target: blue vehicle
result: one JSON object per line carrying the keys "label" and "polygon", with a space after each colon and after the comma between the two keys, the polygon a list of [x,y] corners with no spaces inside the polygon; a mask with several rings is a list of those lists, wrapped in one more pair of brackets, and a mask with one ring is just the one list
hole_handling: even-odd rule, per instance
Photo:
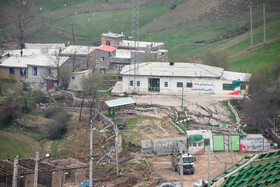
{"label": "blue vehicle", "polygon": [[[89,187],[89,180],[85,180],[87,181],[84,181],[80,183],[80,187]],[[94,187],[94,180],[92,180],[93,184],[93,186],[91,187]]]}

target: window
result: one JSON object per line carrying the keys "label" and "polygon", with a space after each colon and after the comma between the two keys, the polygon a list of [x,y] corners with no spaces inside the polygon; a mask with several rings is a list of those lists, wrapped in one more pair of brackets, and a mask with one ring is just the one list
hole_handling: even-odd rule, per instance
{"label": "window", "polygon": [[183,87],[183,82],[177,82],[177,87]]}
{"label": "window", "polygon": [[192,88],[193,86],[192,82],[188,82],[186,85],[187,88]]}
{"label": "window", "polygon": [[106,45],[110,46],[110,44],[111,44],[109,40],[106,40]]}
{"label": "window", "polygon": [[133,81],[130,81],[130,86],[133,86]]}
{"label": "window", "polygon": [[52,72],[51,68],[48,68],[48,71],[49,75],[53,73]]}
{"label": "window", "polygon": [[32,70],[32,74],[33,76],[37,76],[37,67],[33,67]]}
{"label": "window", "polygon": [[124,69],[123,68],[123,65],[120,65],[120,70]]}
{"label": "window", "polygon": [[75,76],[72,76],[72,79],[75,79]]}
{"label": "window", "polygon": [[14,68],[9,68],[10,75],[11,74],[15,74],[15,72]]}
{"label": "window", "polygon": [[22,76],[26,76],[26,68],[20,68],[20,75]]}
{"label": "window", "polygon": [[166,82],[164,83],[165,87],[168,87],[168,82]]}
{"label": "window", "polygon": [[137,86],[140,86],[140,81],[137,81]]}
{"label": "window", "polygon": [[102,57],[100,58],[102,62],[103,61],[105,60],[105,57]]}
{"label": "window", "polygon": [[197,147],[197,143],[193,143],[193,147]]}
{"label": "window", "polygon": [[225,84],[224,82],[223,86],[223,90],[234,90],[235,87],[234,84]]}

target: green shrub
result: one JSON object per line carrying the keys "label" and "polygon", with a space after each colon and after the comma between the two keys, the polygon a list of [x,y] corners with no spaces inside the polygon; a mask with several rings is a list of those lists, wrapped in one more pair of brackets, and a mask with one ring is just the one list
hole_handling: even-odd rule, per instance
{"label": "green shrub", "polygon": [[62,124],[64,123],[60,123],[57,121],[53,121],[49,123],[46,126],[46,131],[48,136],[52,139],[57,139],[61,138],[64,133],[65,133],[67,129],[66,127],[66,123]]}
{"label": "green shrub", "polygon": [[17,109],[17,105],[15,104],[8,103],[4,103],[4,105],[0,106],[0,128],[2,128],[6,126],[15,118],[16,112],[15,112]]}

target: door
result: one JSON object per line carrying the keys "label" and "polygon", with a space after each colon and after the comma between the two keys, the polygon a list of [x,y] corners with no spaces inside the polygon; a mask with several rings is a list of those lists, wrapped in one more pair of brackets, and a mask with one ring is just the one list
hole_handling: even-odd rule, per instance
{"label": "door", "polygon": [[246,84],[241,84],[240,87],[240,95],[245,95],[246,93]]}

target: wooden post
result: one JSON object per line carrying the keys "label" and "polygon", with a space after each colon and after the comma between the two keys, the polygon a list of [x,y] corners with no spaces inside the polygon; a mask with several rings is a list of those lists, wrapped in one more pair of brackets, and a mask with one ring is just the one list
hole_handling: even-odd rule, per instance
{"label": "wooden post", "polygon": [[17,187],[17,183],[18,173],[18,159],[19,157],[18,154],[14,160],[14,164],[13,175],[12,187]]}
{"label": "wooden post", "polygon": [[118,135],[119,133],[117,125],[115,122],[115,119],[114,121],[114,125],[115,139],[115,155],[116,169],[116,175],[119,176],[119,172],[118,157]]}
{"label": "wooden post", "polygon": [[34,179],[34,185],[32,186],[37,187],[38,185],[38,170],[39,156],[39,152],[37,151],[36,153],[35,164]]}

